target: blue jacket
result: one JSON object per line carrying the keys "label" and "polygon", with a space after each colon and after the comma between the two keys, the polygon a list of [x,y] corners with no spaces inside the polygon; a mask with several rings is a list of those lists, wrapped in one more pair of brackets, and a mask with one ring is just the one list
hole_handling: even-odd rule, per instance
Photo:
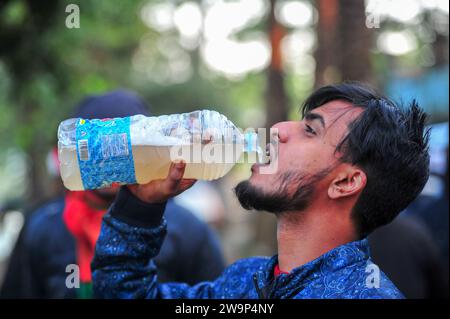
{"label": "blue jacket", "polygon": [[146,204],[132,195],[124,186],[104,219],[100,236],[96,246],[96,253],[92,264],[94,293],[97,297],[110,298],[284,298],[402,298],[403,296],[389,279],[380,270],[379,275],[379,286],[374,288],[366,283],[374,268],[369,256],[367,240],[357,241],[340,246],[326,253],[317,259],[295,269],[290,274],[283,274],[274,279],[273,274],[274,267],[277,263],[277,255],[271,258],[257,257],[240,260],[231,265],[214,281],[200,283],[193,286],[182,283],[158,283],[156,266],[153,260],[157,256],[166,232],[166,223],[163,217],[165,204]]}
{"label": "blue jacket", "polygon": [[[69,264],[76,264],[75,240],[63,221],[62,215],[64,208],[64,198],[59,198],[42,206],[32,214],[25,224],[10,260],[9,265],[0,294],[0,298],[75,298],[78,290],[66,288],[65,281],[68,275],[65,268]],[[155,261],[158,266],[158,277],[163,281],[181,281],[193,284],[201,281],[214,279],[225,269],[225,263],[217,236],[211,229],[188,210],[171,200],[167,203],[166,216],[169,222],[168,235],[159,255]]]}

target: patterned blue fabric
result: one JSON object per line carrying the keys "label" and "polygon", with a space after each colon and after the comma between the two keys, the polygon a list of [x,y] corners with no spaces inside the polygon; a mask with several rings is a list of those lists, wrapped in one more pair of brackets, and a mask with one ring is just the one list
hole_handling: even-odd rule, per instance
{"label": "patterned blue fabric", "polygon": [[310,298],[347,298],[351,299],[368,298],[396,299],[404,297],[390,280],[380,271],[380,288],[368,288],[366,284],[366,267],[374,264],[370,261],[367,240],[355,241],[336,248],[326,253],[317,259],[295,269],[290,274],[282,274],[274,279],[273,270],[278,261],[276,255],[271,258],[257,257],[240,260],[231,265],[215,281],[200,283],[194,286],[181,283],[158,283],[153,258],[158,254],[166,232],[166,223],[163,218],[158,227],[150,228],[133,227],[107,214],[104,219],[100,236],[96,248],[96,253],[92,264],[94,291],[97,297],[110,298],[211,298],[219,299],[232,298],[293,298],[297,299]]}

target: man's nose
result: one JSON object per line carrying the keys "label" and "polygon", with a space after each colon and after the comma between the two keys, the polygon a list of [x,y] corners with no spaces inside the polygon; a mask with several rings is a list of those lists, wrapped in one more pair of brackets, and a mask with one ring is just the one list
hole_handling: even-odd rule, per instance
{"label": "man's nose", "polygon": [[284,122],[279,122],[272,126],[271,131],[271,135],[274,134],[277,134],[278,139],[280,143],[285,143],[288,141],[289,133],[289,127],[291,122],[286,121]]}

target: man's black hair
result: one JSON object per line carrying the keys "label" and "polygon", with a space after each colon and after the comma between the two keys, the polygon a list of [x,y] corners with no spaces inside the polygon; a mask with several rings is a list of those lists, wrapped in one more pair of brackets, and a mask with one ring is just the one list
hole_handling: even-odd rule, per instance
{"label": "man's black hair", "polygon": [[336,151],[342,154],[341,160],[360,167],[367,174],[367,183],[360,195],[352,211],[352,215],[358,234],[361,238],[366,236],[376,228],[390,222],[418,196],[427,182],[429,175],[429,155],[428,151],[429,131],[425,129],[427,116],[414,100],[407,106],[399,105],[378,93],[370,87],[360,83],[344,83],[322,87],[314,92],[305,102],[302,108],[302,115],[328,102],[336,100],[343,100],[349,102],[356,107],[363,107],[363,112],[349,125],[347,134],[337,146]]}

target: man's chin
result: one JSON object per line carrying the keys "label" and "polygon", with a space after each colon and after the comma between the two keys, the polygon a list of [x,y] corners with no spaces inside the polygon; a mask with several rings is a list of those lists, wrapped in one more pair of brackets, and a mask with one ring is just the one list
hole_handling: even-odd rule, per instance
{"label": "man's chin", "polygon": [[[241,182],[235,187],[235,193],[242,207],[248,210],[253,209],[258,210],[262,210],[273,213],[277,213],[289,211],[301,211],[305,209],[310,201],[316,184],[317,184],[327,171],[324,171],[319,174],[313,176],[309,176],[301,172],[287,172],[275,174],[259,174],[254,171],[249,179]],[[288,190],[288,186],[295,191],[293,192]]]}
{"label": "man's chin", "polygon": [[256,192],[258,192],[254,184],[254,173],[252,173],[252,176],[247,180],[242,181],[235,186],[234,190],[235,194],[241,205],[244,209],[249,210],[253,209],[253,198]]}
{"label": "man's chin", "polygon": [[247,210],[261,210],[270,212],[274,213],[279,212],[279,203],[277,199],[277,196],[268,194],[265,190],[252,180],[252,176],[250,179],[242,181],[236,186],[234,190],[237,197],[242,207]]}

